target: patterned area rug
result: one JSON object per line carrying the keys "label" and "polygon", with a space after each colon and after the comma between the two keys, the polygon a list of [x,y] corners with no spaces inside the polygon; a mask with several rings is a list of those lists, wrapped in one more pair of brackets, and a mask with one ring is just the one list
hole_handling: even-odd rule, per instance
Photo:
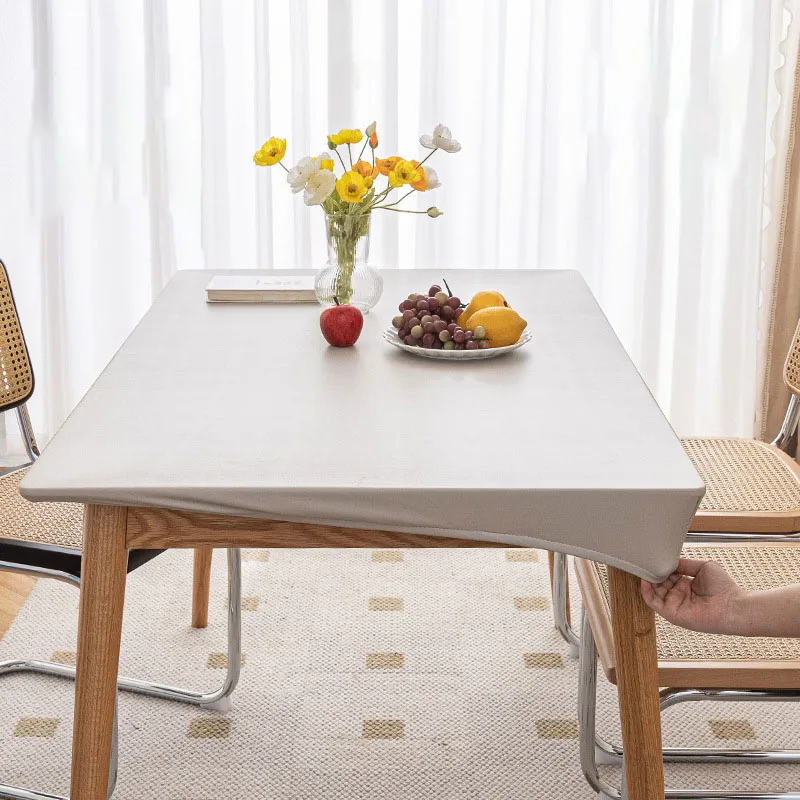
{"label": "patterned area rug", "polygon": [[[312,551],[244,551],[244,666],[231,713],[223,715],[123,693],[120,700],[120,777],[115,798],[122,800],[222,800],[226,799],[323,800],[537,800],[593,798],[578,763],[576,704],[577,668],[552,626],[546,555],[520,550]],[[224,670],[225,569],[223,553],[215,554],[210,628],[200,631],[190,629],[191,552],[173,550],[131,575],[128,586],[122,660],[123,673],[207,690],[220,682]],[[18,675],[3,678],[0,699],[0,781],[66,794],[68,782],[72,692],[70,684],[54,678]],[[676,746],[791,747],[800,745],[800,707],[789,704],[700,704],[668,710],[664,722],[666,742]],[[74,660],[78,595],[72,588],[47,580],[39,583],[0,646],[0,656]],[[668,786],[743,790],[788,789],[800,786],[799,767],[673,765],[667,772]],[[601,680],[600,728],[619,741],[614,689]]]}

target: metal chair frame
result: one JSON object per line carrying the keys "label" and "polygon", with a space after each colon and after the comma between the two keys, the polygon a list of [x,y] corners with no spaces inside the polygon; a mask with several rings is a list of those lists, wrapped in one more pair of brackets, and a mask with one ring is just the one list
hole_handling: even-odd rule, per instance
{"label": "metal chair frame", "polygon": [[[216,711],[228,711],[231,706],[230,698],[239,680],[241,668],[241,551],[237,548],[228,548],[227,553],[228,570],[227,647],[228,665],[224,681],[218,689],[208,692],[199,692],[157,683],[119,676],[117,685],[119,690],[197,706]],[[0,260],[0,288],[8,287],[11,313],[4,318],[11,321],[11,335],[18,334],[16,349],[12,339],[10,363],[12,368],[21,361],[25,366],[26,393],[24,397],[18,396],[12,401],[0,406],[0,413],[14,409],[28,458],[28,463],[13,467],[12,471],[33,464],[40,454],[27,408],[25,404],[33,392],[34,384],[33,372],[28,359],[27,351],[4,264]],[[16,673],[36,673],[74,680],[76,676],[76,667],[46,661],[28,660],[0,660],[0,677]],[[58,569],[0,560],[0,571],[4,571],[58,580],[80,588],[80,574]],[[12,786],[0,783],[0,799],[5,800],[70,800],[66,797],[36,790]],[[108,795],[112,795],[116,782],[118,766],[118,742],[117,715],[115,710]],[[43,547],[56,553],[75,553],[69,558],[74,559],[78,551]],[[10,471],[0,469],[0,477]],[[23,547],[28,543],[19,541]]]}
{"label": "metal chair frame", "polygon": [[[598,764],[622,764],[624,759],[623,749],[604,740],[596,731],[597,668],[597,648],[588,616],[584,611],[580,641],[578,711],[581,768],[586,779],[599,798],[610,800],[624,800],[627,796],[624,788],[611,785],[599,773]],[[693,748],[665,748],[662,754],[665,762],[755,763],[792,764],[800,763],[800,750],[781,750],[771,751]],[[660,691],[661,711],[684,702],[701,701],[764,701],[783,702],[800,700],[800,690],[684,689],[665,688]],[[665,797],[669,800],[712,800],[716,798],[730,800],[800,800],[800,791],[780,792],[736,792],[695,789],[691,790],[666,790]]]}

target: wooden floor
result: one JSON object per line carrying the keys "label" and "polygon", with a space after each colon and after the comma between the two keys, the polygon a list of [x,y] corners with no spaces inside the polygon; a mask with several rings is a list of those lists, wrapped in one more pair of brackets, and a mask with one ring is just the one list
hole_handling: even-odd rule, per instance
{"label": "wooden floor", "polygon": [[6,572],[0,572],[0,639],[3,637],[27,598],[34,584],[36,579],[27,576]]}

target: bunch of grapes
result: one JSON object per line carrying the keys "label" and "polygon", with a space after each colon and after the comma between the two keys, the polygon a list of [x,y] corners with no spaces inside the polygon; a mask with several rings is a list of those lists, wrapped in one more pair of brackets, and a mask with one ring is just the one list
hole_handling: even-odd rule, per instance
{"label": "bunch of grapes", "polygon": [[426,294],[411,293],[399,306],[400,314],[392,319],[392,323],[397,332],[398,338],[406,344],[431,349],[458,350],[471,350],[489,347],[485,331],[480,325],[474,331],[464,330],[457,323],[464,309],[460,299],[438,285],[432,285]]}

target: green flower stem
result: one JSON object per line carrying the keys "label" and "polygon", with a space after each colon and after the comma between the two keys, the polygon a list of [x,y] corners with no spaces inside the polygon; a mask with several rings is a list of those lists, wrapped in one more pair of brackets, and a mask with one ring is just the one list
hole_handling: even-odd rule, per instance
{"label": "green flower stem", "polygon": [[353,164],[351,146],[348,142],[347,146],[348,148],[349,162],[350,160],[351,169],[353,168]]}
{"label": "green flower stem", "polygon": [[418,214],[425,215],[427,214],[427,210],[423,211],[416,211],[412,210],[395,208],[388,206],[377,206],[376,208],[387,210],[398,213]]}
{"label": "green flower stem", "polygon": [[346,304],[351,301],[353,294],[352,279],[356,258],[356,252],[359,241],[368,234],[369,224],[369,214],[362,211],[357,211],[354,203],[346,212],[328,215],[326,222],[329,242],[333,244],[337,258],[337,267],[334,285],[335,296],[339,303]]}
{"label": "green flower stem", "polygon": [[397,205],[416,191],[417,190],[412,189],[404,195],[397,200],[391,203],[384,205],[374,205],[373,208],[391,209],[392,207]]}
{"label": "green flower stem", "polygon": [[419,162],[418,166],[422,166],[439,148],[435,148],[420,162]]}
{"label": "green flower stem", "polygon": [[341,155],[338,150],[338,148],[334,150],[337,156],[338,156],[341,163],[344,171],[347,172],[347,169]]}

